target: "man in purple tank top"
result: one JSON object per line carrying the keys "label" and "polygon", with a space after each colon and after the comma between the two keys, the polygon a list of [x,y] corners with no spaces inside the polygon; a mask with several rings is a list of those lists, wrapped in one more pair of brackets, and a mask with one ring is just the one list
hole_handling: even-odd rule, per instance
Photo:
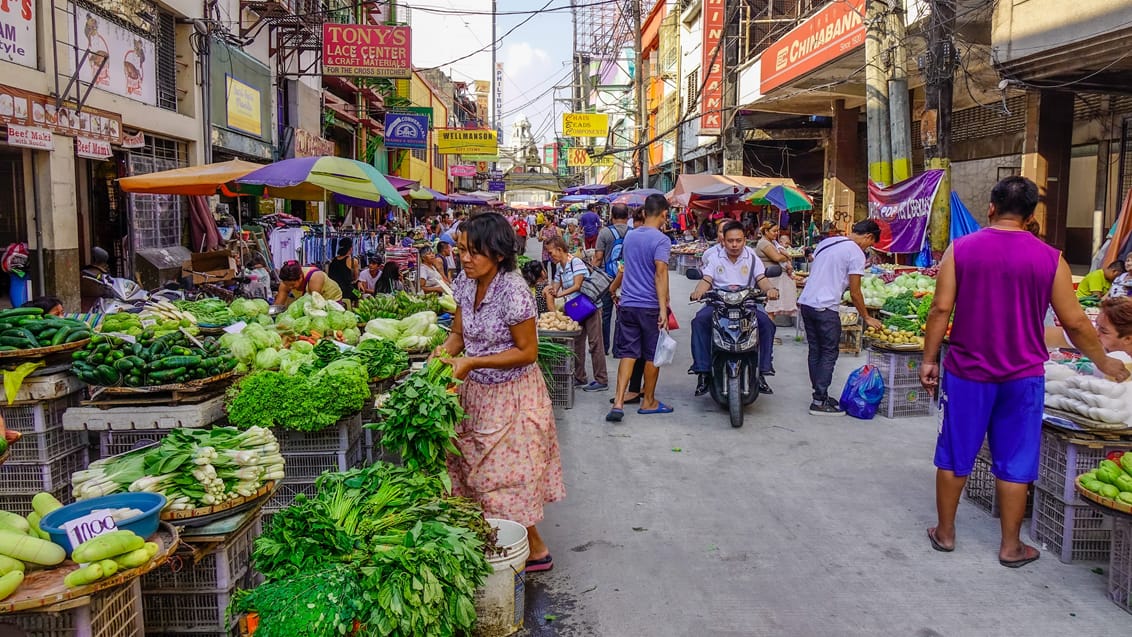
{"label": "man in purple tank top", "polygon": [[[1027,231],[1039,198],[1036,185],[1024,177],[1008,177],[992,188],[988,215],[991,226],[955,241],[942,257],[932,309],[927,322],[921,381],[925,388],[939,393],[939,430],[935,455],[938,525],[926,530],[933,549],[952,552],[956,541],[955,520],[959,499],[985,437],[990,449],[1001,521],[1000,565],[1016,568],[1037,560],[1041,553],[1019,539],[1029,484],[1037,478],[1044,391],[1044,363],[1049,359],[1044,340],[1044,318],[1050,304],[1072,342],[1103,372],[1121,382],[1130,376],[1122,363],[1105,355],[1096,332],[1075,297],[1069,267],[1058,251]],[[949,321],[953,320],[949,350],[940,373],[939,352]]]}

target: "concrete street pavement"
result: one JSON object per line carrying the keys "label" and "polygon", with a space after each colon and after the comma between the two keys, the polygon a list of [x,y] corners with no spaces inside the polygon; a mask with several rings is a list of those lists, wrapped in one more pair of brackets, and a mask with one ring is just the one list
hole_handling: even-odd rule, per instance
{"label": "concrete street pavement", "polygon": [[[764,635],[896,635],[919,636],[1110,634],[1127,630],[1130,617],[1106,598],[1107,564],[1064,564],[1048,551],[1037,562],[1014,571],[998,565],[999,522],[965,500],[960,504],[957,551],[949,554],[932,551],[924,530],[934,523],[934,418],[861,420],[809,417],[805,343],[794,342],[795,328],[780,328],[772,396],[764,396],[748,409],[745,427],[735,431],[710,397],[693,398],[694,378],[685,373],[690,364],[689,328],[694,309],[684,302],[693,284],[672,275],[674,306],[682,327],[674,336],[682,343],[675,363],[662,370],[658,395],[676,410],[674,414],[643,416],[629,410],[620,425],[603,422],[613,392],[577,393],[574,409],[556,412],[568,492],[565,501],[548,506],[540,529],[555,558],[555,570],[528,576],[526,636],[697,637]],[[838,393],[848,373],[865,362],[865,356],[841,356],[834,382]]]}

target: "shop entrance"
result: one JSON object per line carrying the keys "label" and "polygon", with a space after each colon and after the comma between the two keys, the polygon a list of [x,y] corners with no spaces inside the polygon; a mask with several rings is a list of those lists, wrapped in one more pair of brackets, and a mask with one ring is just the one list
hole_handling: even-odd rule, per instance
{"label": "shop entrance", "polygon": [[[13,243],[26,243],[28,239],[27,209],[24,197],[25,188],[24,177],[24,155],[22,151],[0,146],[0,251]],[[9,298],[10,278],[6,275],[0,275],[0,305],[9,306]]]}

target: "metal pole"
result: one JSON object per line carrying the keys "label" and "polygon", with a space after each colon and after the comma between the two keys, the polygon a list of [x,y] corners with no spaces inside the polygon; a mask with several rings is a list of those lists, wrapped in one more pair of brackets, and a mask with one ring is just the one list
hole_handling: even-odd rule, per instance
{"label": "metal pole", "polygon": [[939,252],[945,250],[950,240],[950,206],[951,174],[950,165],[953,76],[955,65],[955,55],[951,34],[954,30],[955,16],[955,0],[931,0],[931,10],[928,27],[928,60],[927,64],[925,118],[920,126],[929,128],[929,137],[924,145],[925,161],[927,169],[941,169],[945,173],[934,203],[929,225],[932,251]]}
{"label": "metal pole", "polygon": [[[497,51],[498,47],[497,36],[497,22],[498,0],[492,0],[492,58],[491,62],[492,84],[493,89],[492,94],[492,129],[498,131],[500,130],[499,114],[497,106],[497,99],[500,89],[497,82]],[[491,167],[495,167],[494,161]]]}
{"label": "metal pole", "polygon": [[908,179],[912,176],[910,108],[907,75],[907,49],[905,43],[905,14],[903,0],[890,0],[890,10],[888,14],[888,31],[891,59],[891,73],[888,84],[892,170],[894,183]]}
{"label": "metal pole", "polygon": [[645,77],[643,56],[642,12],[641,0],[630,0],[633,21],[634,35],[635,67],[634,71],[635,97],[637,104],[637,138],[640,178],[640,188],[648,188],[649,155],[649,146],[641,146],[648,138],[648,121],[644,85]]}
{"label": "metal pole", "polygon": [[876,183],[886,186],[892,184],[891,156],[886,65],[883,54],[883,49],[888,5],[882,0],[869,0],[866,11],[866,32],[865,47],[866,69],[866,107],[869,178]]}

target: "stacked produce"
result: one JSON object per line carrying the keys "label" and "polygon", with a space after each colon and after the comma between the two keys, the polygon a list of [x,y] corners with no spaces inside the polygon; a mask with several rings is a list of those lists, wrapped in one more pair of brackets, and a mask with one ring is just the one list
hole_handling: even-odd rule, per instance
{"label": "stacked produce", "polygon": [[422,311],[402,319],[374,318],[365,324],[365,334],[361,337],[362,341],[377,339],[393,341],[398,347],[408,352],[430,352],[447,339],[447,332],[437,324],[437,315],[431,311]]}
{"label": "stacked produce", "polygon": [[92,462],[87,469],[72,474],[73,497],[80,500],[123,492],[148,492],[164,494],[168,500],[166,511],[189,510],[255,494],[266,482],[282,480],[284,463],[275,436],[267,429],[255,427],[240,431],[232,427],[220,427],[209,429],[177,429],[170,432],[159,444]]}
{"label": "stacked produce", "polygon": [[456,304],[454,298],[448,294],[441,295],[427,294],[419,296],[404,292],[398,292],[394,294],[377,294],[359,302],[357,309],[358,318],[363,322],[368,322],[375,318],[394,319],[402,319],[416,313],[429,311],[438,314],[456,312]]}
{"label": "stacked produce", "polygon": [[563,312],[547,312],[540,315],[537,320],[537,329],[541,331],[555,331],[570,332],[579,331],[582,327]]}
{"label": "stacked produce", "polygon": [[229,310],[235,320],[243,320],[249,323],[254,321],[266,326],[273,325],[270,315],[270,306],[266,300],[260,299],[250,299],[236,298],[230,303]]}
{"label": "stacked produce", "polygon": [[456,434],[455,427],[465,416],[458,397],[452,388],[455,383],[450,366],[437,359],[433,359],[393,388],[380,406],[378,422],[365,426],[382,432],[382,444],[399,455],[405,467],[431,475],[440,475],[447,485],[446,456],[458,452],[452,441]]}
{"label": "stacked produce", "polygon": [[160,548],[155,542],[149,542],[129,530],[116,530],[95,537],[79,545],[72,553],[72,561],[86,565],[66,575],[63,583],[68,587],[78,587],[88,585],[114,575],[119,571],[142,566],[152,560]]}
{"label": "stacked produce", "polygon": [[0,311],[0,351],[28,350],[56,346],[79,341],[90,337],[91,333],[89,326],[81,321],[44,314],[42,308],[15,308]]}
{"label": "stacked produce", "polygon": [[1087,490],[1105,497],[1132,506],[1132,459],[1132,453],[1126,452],[1112,452],[1106,459],[1102,460],[1094,470],[1081,475],[1078,479],[1079,484]]}
{"label": "stacked produce", "polygon": [[144,326],[152,322],[162,323],[167,322],[178,322],[183,328],[198,324],[197,318],[189,311],[180,309],[172,303],[167,301],[151,301],[146,303],[138,315]]}
{"label": "stacked produce", "polygon": [[1118,383],[1099,377],[1079,373],[1071,367],[1063,364],[1048,362],[1045,366],[1046,383],[1044,404],[1049,407],[1076,414],[1103,423],[1132,423],[1132,383]]}
{"label": "stacked produce", "polygon": [[276,513],[254,546],[253,565],[267,580],[255,589],[237,594],[228,611],[258,613],[257,637],[292,637],[299,626],[306,637],[330,637],[350,634],[430,637],[470,633],[475,623],[474,593],[490,571],[484,548],[494,548],[493,533],[477,504],[468,500],[448,497],[440,478],[379,462],[369,467],[320,476],[314,497],[298,496],[293,505]]}
{"label": "stacked produce", "polygon": [[219,299],[205,299],[197,301],[180,300],[171,302],[175,308],[194,317],[196,323],[201,326],[218,327],[228,326],[236,320],[227,303]]}
{"label": "stacked produce", "polygon": [[[886,300],[891,296],[910,294],[917,297],[934,292],[935,286],[935,279],[925,274],[915,273],[909,273],[897,276],[887,273],[883,275],[866,274],[862,279],[862,293],[866,306],[875,308],[883,306]],[[851,295],[847,290],[843,296],[843,301],[847,303],[851,301]],[[886,276],[895,277],[889,282],[884,281]]]}
{"label": "stacked produce", "polygon": [[308,336],[316,340],[327,337],[352,345],[357,343],[361,335],[358,325],[358,317],[355,313],[348,311],[340,304],[334,301],[327,301],[319,293],[315,292],[296,299],[276,321],[276,327],[280,334],[291,337]]}
{"label": "stacked produce", "polygon": [[212,377],[236,368],[237,360],[225,351],[218,342],[211,338],[194,339],[179,330],[158,337],[154,331],[147,330],[135,338],[129,339],[109,334],[94,334],[87,345],[73,354],[72,370],[83,381],[92,385],[141,387],[171,384]]}

